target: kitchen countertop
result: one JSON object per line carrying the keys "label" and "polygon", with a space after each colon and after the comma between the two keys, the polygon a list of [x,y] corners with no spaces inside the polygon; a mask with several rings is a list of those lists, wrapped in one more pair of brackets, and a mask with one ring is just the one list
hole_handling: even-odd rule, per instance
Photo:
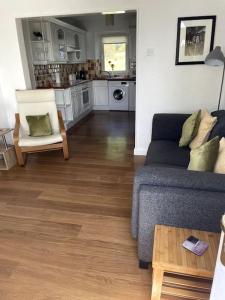
{"label": "kitchen countertop", "polygon": [[91,80],[100,80],[115,81],[136,81],[136,77],[109,77],[111,78],[107,77],[102,77],[98,78],[94,78]]}
{"label": "kitchen countertop", "polygon": [[93,80],[78,80],[73,83],[72,84],[70,83],[55,84],[47,86],[41,87],[37,87],[37,89],[49,89],[53,88],[54,89],[64,89],[62,90],[69,88],[80,85],[81,84],[83,84],[91,81]]}
{"label": "kitchen countertop", "polygon": [[41,87],[37,87],[37,89],[49,89],[54,88],[52,89],[62,90],[76,86],[95,80],[99,80],[116,81],[136,81],[136,78],[134,77],[123,77],[125,78],[118,77],[114,77],[110,78],[106,77],[102,77],[98,78],[95,78],[87,80],[76,80],[73,84],[69,83],[55,84],[47,86]]}

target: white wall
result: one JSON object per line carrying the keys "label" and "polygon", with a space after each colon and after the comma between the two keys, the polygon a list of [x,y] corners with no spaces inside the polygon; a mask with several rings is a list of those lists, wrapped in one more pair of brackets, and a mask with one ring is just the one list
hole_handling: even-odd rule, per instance
{"label": "white wall", "polygon": [[[145,154],[151,137],[151,127],[152,117],[155,112],[190,112],[201,107],[206,107],[210,110],[216,109],[220,83],[221,70],[208,67],[203,65],[189,66],[175,66],[176,28],[177,17],[188,16],[208,15],[217,14],[217,22],[215,44],[225,46],[224,32],[225,24],[225,7],[224,0],[172,0],[168,1],[162,0],[116,0],[112,1],[98,0],[66,0],[62,1],[56,0],[38,0],[38,6],[35,0],[22,0],[18,1],[8,0],[1,3],[0,18],[1,22],[0,31],[1,40],[0,55],[0,85],[2,89],[3,99],[0,98],[0,108],[3,101],[7,104],[7,113],[10,125],[14,125],[14,113],[16,109],[14,90],[18,88],[25,88],[25,83],[18,43],[15,22],[15,17],[28,17],[46,15],[84,14],[106,10],[138,9],[137,64],[137,97],[136,120],[136,138],[135,153],[140,154]],[[154,48],[154,56],[147,57],[146,52],[147,48]],[[223,108],[225,104],[223,100]]]}
{"label": "white wall", "polygon": [[5,127],[7,128],[9,126],[8,121],[8,117],[6,113],[6,106],[4,102],[4,98],[2,94],[1,89],[0,90],[0,101],[1,105],[0,112],[0,122],[1,126],[0,126],[1,128],[5,128]]}
{"label": "white wall", "polygon": [[[222,70],[218,68],[214,69],[203,65],[175,66],[174,62],[175,58],[176,36],[176,21],[177,17],[187,16],[210,15],[214,14],[217,15],[217,23],[215,40],[215,44],[225,45],[224,33],[225,23],[225,8],[224,1],[191,0],[187,1],[173,1],[164,2],[166,1],[153,1],[154,5],[152,13],[147,17],[147,12],[144,17],[139,17],[138,55],[137,68],[137,78],[139,79],[137,93],[137,104],[136,145],[135,152],[139,154],[145,153],[151,136],[151,124],[153,112],[191,112],[205,106],[210,110],[215,110],[217,106],[217,101],[221,79]],[[146,48],[154,48],[155,54],[153,57],[146,57]],[[152,8],[149,6],[149,12]]]}
{"label": "white wall", "polygon": [[224,232],[222,232],[221,237],[217,260],[214,277],[213,282],[212,289],[210,297],[210,300],[224,300],[225,298],[225,266],[221,263],[221,259],[220,259],[222,251],[225,251],[224,246]]}

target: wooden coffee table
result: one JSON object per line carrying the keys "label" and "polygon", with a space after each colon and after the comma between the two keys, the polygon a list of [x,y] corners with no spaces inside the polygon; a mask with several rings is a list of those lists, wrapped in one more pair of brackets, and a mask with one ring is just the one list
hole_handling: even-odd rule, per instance
{"label": "wooden coffee table", "polygon": [[[179,297],[182,299],[209,299],[210,290],[215,267],[220,235],[215,233],[179,228],[160,225],[155,225],[154,245],[152,265],[153,269],[152,300],[160,300],[161,294]],[[198,256],[183,248],[181,243],[191,235],[192,235],[208,243],[210,248],[201,256]]]}

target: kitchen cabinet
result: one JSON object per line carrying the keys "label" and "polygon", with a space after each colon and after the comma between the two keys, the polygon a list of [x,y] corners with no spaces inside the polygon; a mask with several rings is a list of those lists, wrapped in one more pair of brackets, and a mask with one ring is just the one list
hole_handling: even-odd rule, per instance
{"label": "kitchen cabinet", "polygon": [[91,108],[93,104],[92,103],[92,84],[93,83],[89,82],[83,86],[82,89],[82,97],[83,105],[83,109],[87,109]]}
{"label": "kitchen cabinet", "polygon": [[83,32],[70,31],[68,32],[67,47],[68,61],[72,63],[82,63],[86,62],[87,59],[86,54],[86,34]]}
{"label": "kitchen cabinet", "polygon": [[78,85],[67,89],[55,90],[56,100],[57,109],[61,111],[65,125],[67,129],[74,125],[89,113],[93,109],[92,102],[92,89],[91,82],[85,82]]}
{"label": "kitchen cabinet", "polygon": [[106,80],[94,80],[93,83],[93,109],[98,110],[108,110],[109,108],[109,104],[108,85],[108,81]]}
{"label": "kitchen cabinet", "polygon": [[26,22],[26,29],[27,34],[25,34],[25,42],[29,43],[30,41],[30,47],[31,57],[33,64],[45,64],[53,59],[51,43],[50,24],[50,23],[46,21],[42,21],[39,19],[40,20],[30,21],[30,20]]}
{"label": "kitchen cabinet", "polygon": [[73,105],[73,109],[75,118],[79,118],[83,111],[82,94],[82,87],[80,84],[79,86],[71,88],[71,92]]}
{"label": "kitchen cabinet", "polygon": [[93,105],[92,104],[92,87],[91,82],[87,82],[82,84],[81,84],[72,88],[71,89],[71,93],[73,101],[74,109],[75,116],[79,118],[84,113],[87,111],[93,110],[92,109]]}
{"label": "kitchen cabinet", "polygon": [[135,111],[136,109],[136,81],[130,81],[129,84],[129,111]]}
{"label": "kitchen cabinet", "polygon": [[66,35],[66,29],[63,28],[63,27],[53,23],[51,23],[51,29],[52,43],[53,61],[56,62],[65,63],[67,62]]}
{"label": "kitchen cabinet", "polygon": [[71,25],[69,25],[53,18],[37,18],[33,19],[28,19],[26,27],[27,27],[24,32],[25,42],[29,44],[29,50],[31,58],[33,64],[65,63],[83,63],[87,61],[86,52],[86,32]]}
{"label": "kitchen cabinet", "polygon": [[80,62],[86,62],[87,60],[86,45],[86,32],[81,32],[80,34],[79,32],[79,36],[80,50]]}
{"label": "kitchen cabinet", "polygon": [[67,29],[66,34],[66,39],[68,48],[69,47],[71,47],[75,49],[75,37],[74,39],[75,32],[73,30]]}
{"label": "kitchen cabinet", "polygon": [[64,89],[66,90],[55,90],[55,96],[57,107],[57,109],[61,111],[65,126],[67,129],[70,123],[71,124],[72,123],[74,119],[73,108],[70,97],[70,93],[69,89]]}

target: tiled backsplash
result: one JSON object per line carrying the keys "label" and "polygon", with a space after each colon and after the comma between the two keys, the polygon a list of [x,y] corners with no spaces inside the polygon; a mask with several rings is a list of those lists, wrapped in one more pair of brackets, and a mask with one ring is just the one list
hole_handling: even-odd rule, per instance
{"label": "tiled backsplash", "polygon": [[34,72],[36,84],[37,87],[46,87],[50,86],[56,82],[56,75],[54,74],[58,73],[62,84],[70,82],[69,81],[69,74],[79,73],[79,71],[83,70],[87,73],[86,74],[87,79],[92,79],[99,76],[101,71],[101,64],[99,60],[87,60],[87,62],[86,63],[76,64],[58,64],[38,65],[34,65]]}

